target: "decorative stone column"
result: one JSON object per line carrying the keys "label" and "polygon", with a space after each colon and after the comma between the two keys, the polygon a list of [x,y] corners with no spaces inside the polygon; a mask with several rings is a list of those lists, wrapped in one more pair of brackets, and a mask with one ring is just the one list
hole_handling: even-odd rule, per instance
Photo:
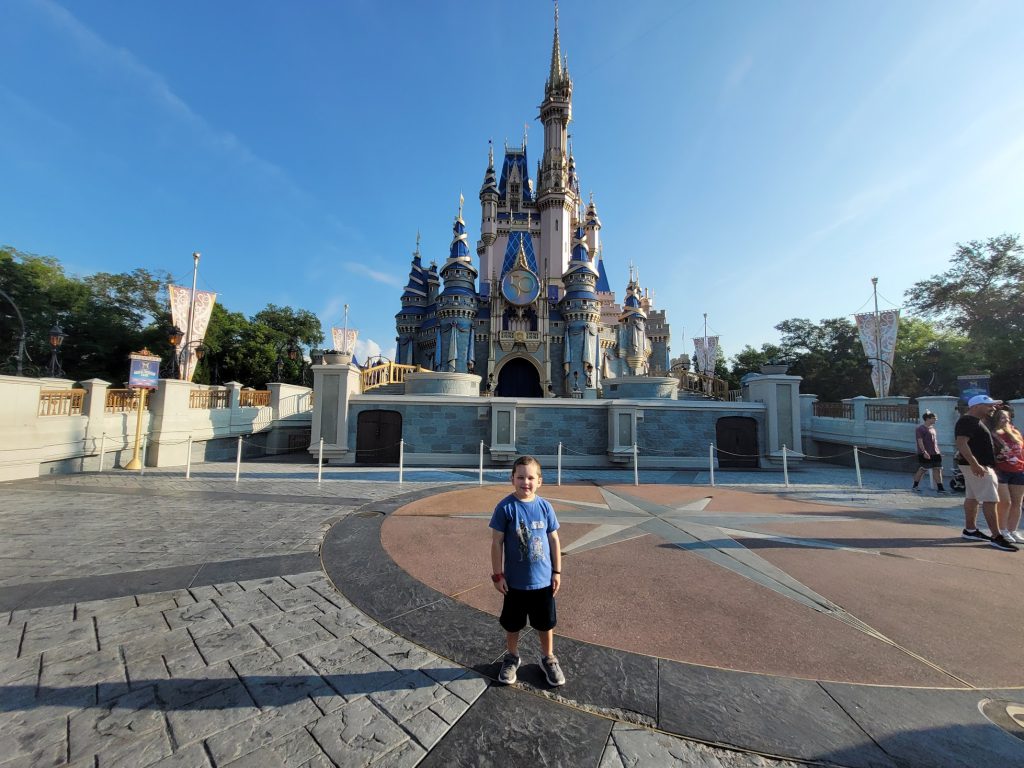
{"label": "decorative stone column", "polygon": [[98,452],[104,431],[105,421],[106,396],[110,383],[100,379],[90,379],[79,383],[85,391],[83,407],[83,415],[87,417],[87,421],[85,431],[86,451]]}
{"label": "decorative stone column", "polygon": [[355,460],[354,446],[350,449],[348,435],[349,399],[356,394],[361,394],[361,371],[357,366],[350,364],[311,365],[314,377],[314,405],[309,453],[315,457],[318,455],[320,438],[324,441],[324,458],[336,464],[353,464]]}
{"label": "decorative stone column", "polygon": [[791,466],[799,460],[802,448],[801,412],[799,387],[802,377],[779,374],[753,376],[748,383],[751,401],[764,403],[766,407],[765,420],[767,434],[765,441],[768,463],[781,464],[783,444],[789,453],[787,459]]}

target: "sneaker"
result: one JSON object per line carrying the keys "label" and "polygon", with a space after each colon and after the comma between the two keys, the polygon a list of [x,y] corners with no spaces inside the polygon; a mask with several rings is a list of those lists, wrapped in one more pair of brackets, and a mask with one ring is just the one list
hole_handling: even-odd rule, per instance
{"label": "sneaker", "polygon": [[1001,550],[1015,552],[1019,550],[1018,546],[1003,535],[1000,534],[993,537],[990,541],[990,545]]}
{"label": "sneaker", "polygon": [[545,673],[548,683],[552,686],[562,686],[565,682],[565,678],[560,666],[558,658],[553,656],[543,657],[541,661],[542,667]]}
{"label": "sneaker", "polygon": [[936,488],[936,492],[939,494],[945,494],[949,492],[941,485]]}
{"label": "sneaker", "polygon": [[918,493],[922,493],[922,489],[918,486],[914,485],[911,490],[914,492]]}
{"label": "sneaker", "polygon": [[515,683],[517,679],[517,670],[521,662],[520,657],[509,652],[504,655],[498,677],[499,682],[507,685]]}
{"label": "sneaker", "polygon": [[1024,543],[1024,535],[1019,531],[1015,530],[1010,532],[1006,536],[1006,538],[1016,543]]}
{"label": "sneaker", "polygon": [[992,537],[977,529],[970,531],[965,528],[962,532],[962,538],[967,540],[980,541],[991,541]]}

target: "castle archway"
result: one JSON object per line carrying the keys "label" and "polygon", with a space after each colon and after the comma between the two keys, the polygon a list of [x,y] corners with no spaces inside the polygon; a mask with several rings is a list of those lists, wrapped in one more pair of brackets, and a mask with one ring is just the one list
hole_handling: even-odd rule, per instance
{"label": "castle archway", "polygon": [[514,358],[504,363],[498,373],[498,381],[496,395],[504,397],[543,397],[543,390],[541,385],[539,371],[531,362],[523,358]]}

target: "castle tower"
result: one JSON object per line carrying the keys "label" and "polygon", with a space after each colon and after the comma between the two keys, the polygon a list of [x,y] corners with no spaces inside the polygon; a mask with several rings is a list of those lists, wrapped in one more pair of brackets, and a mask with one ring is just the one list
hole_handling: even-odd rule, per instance
{"label": "castle tower", "polygon": [[421,364],[416,358],[416,344],[417,334],[425,316],[427,304],[427,289],[425,271],[422,266],[419,247],[421,238],[417,232],[416,249],[413,254],[408,282],[401,298],[402,308],[396,315],[396,329],[398,335],[396,341],[396,360],[399,364],[412,365]]}
{"label": "castle tower", "polygon": [[630,278],[619,321],[620,325],[619,342],[620,356],[625,358],[629,374],[634,375],[644,375],[649,372],[652,349],[650,340],[647,334],[647,315],[643,308],[642,301],[643,295],[632,265],[630,271]]}
{"label": "castle tower", "polygon": [[560,303],[560,311],[565,324],[563,355],[564,391],[575,396],[596,397],[596,391],[599,387],[601,354],[599,342],[601,307],[596,291],[599,276],[588,251],[585,233],[582,222],[577,222],[569,266],[562,277],[565,293]]}
{"label": "castle tower", "polygon": [[479,194],[481,205],[481,238],[477,245],[477,253],[480,265],[480,273],[485,281],[489,282],[488,277],[494,269],[494,245],[497,238],[499,192],[494,163],[493,145],[489,140],[488,164]]}
{"label": "castle tower", "polygon": [[469,372],[474,366],[473,322],[477,312],[476,278],[478,273],[471,261],[465,224],[462,217],[462,200],[461,195],[459,212],[453,224],[453,235],[448,259],[439,272],[445,286],[438,297],[436,310],[439,365],[436,370],[464,373]]}
{"label": "castle tower", "polygon": [[556,4],[554,34],[549,72],[539,116],[544,128],[544,146],[537,202],[541,218],[540,261],[545,277],[558,282],[569,267],[572,215],[580,202],[570,186],[568,148],[568,125],[571,119],[572,81],[569,75],[567,63],[561,60],[558,25],[558,10]]}

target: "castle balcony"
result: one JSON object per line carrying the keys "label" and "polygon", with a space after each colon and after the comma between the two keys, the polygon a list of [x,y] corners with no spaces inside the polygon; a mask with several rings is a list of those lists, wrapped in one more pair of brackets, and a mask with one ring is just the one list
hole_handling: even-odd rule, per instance
{"label": "castle balcony", "polygon": [[528,331],[519,330],[515,331],[500,331],[497,336],[497,341],[500,348],[505,352],[511,351],[516,344],[525,346],[526,350],[531,353],[537,352],[541,345],[543,338],[542,333],[535,331]]}

